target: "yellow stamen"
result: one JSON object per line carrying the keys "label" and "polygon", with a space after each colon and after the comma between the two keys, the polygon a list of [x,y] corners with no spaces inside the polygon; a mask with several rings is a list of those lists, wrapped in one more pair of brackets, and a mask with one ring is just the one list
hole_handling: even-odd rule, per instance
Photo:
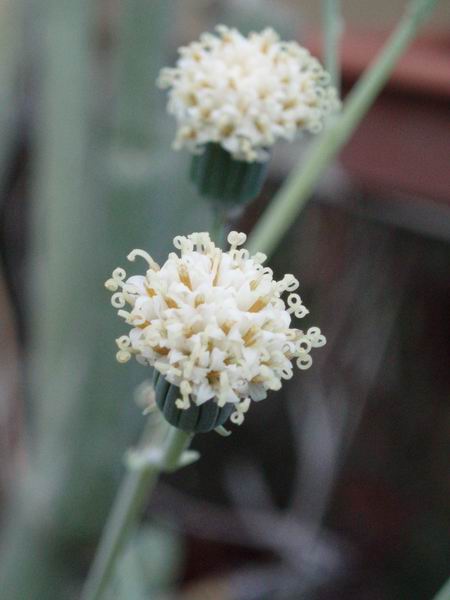
{"label": "yellow stamen", "polygon": [[297,100],[293,98],[292,98],[285,100],[283,103],[283,108],[286,110],[293,108],[297,105]]}
{"label": "yellow stamen", "polygon": [[248,329],[248,330],[242,337],[243,340],[246,347],[250,346],[255,342],[257,333],[258,331],[258,327],[254,326],[253,326]]}
{"label": "yellow stamen", "polygon": [[248,312],[258,312],[265,308],[269,302],[269,298],[265,297],[261,298],[258,298],[251,306],[248,310]]}
{"label": "yellow stamen", "polygon": [[175,300],[168,296],[165,299],[168,308],[175,308],[173,309],[179,308],[179,306],[176,302]]}
{"label": "yellow stamen", "polygon": [[166,356],[168,355],[170,350],[167,348],[162,347],[157,345],[158,346],[154,346],[152,349],[159,354]]}
{"label": "yellow stamen", "polygon": [[202,107],[200,110],[200,114],[202,118],[202,119],[207,120],[211,115],[211,109],[207,107]]}
{"label": "yellow stamen", "polygon": [[195,106],[199,103],[198,102],[196,95],[193,93],[188,93],[186,97],[186,104],[191,107],[194,106]]}
{"label": "yellow stamen", "polygon": [[220,130],[221,135],[224,137],[228,137],[234,132],[235,128],[235,126],[231,123],[227,123],[229,124],[224,125]]}
{"label": "yellow stamen", "polygon": [[182,283],[191,290],[192,290],[192,284],[190,278],[189,272],[186,266],[187,265],[181,264],[178,269],[179,273],[179,278]]}
{"label": "yellow stamen", "polygon": [[219,271],[222,254],[220,250],[215,256],[213,262],[211,271],[214,277],[212,283],[213,286],[216,286],[218,282]]}
{"label": "yellow stamen", "polygon": [[205,298],[203,294],[200,294],[196,296],[195,301],[195,307],[201,306],[200,305],[205,303]]}
{"label": "yellow stamen", "polygon": [[227,336],[230,331],[233,324],[231,321],[227,321],[220,325],[220,327]]}
{"label": "yellow stamen", "polygon": [[207,374],[207,378],[209,382],[210,383],[214,383],[218,381],[219,379],[220,373],[217,371],[211,371]]}

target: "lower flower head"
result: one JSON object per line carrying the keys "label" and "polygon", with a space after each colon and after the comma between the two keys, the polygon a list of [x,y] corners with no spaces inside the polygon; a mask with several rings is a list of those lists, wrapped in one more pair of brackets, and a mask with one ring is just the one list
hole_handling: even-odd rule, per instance
{"label": "lower flower head", "polygon": [[262,266],[266,258],[261,252],[251,256],[246,249],[239,248],[246,240],[245,234],[233,232],[227,237],[231,248],[226,252],[215,246],[208,233],[194,233],[186,237],[179,236],[174,239],[174,246],[181,254],[171,253],[161,268],[144,250],[133,250],[127,258],[132,261],[141,256],[147,263],[146,274],[127,277],[123,268],[117,268],[104,285],[112,292],[112,304],[131,329],[116,340],[118,362],[126,362],[134,355],[140,363],[154,367],[170,383],[179,388],[178,409],[188,409],[192,403],[216,402],[221,407],[230,402],[236,407],[230,420],[240,423],[252,400],[257,401],[266,397],[268,390],[279,390],[283,380],[292,378],[294,365],[301,369],[307,369],[312,363],[310,349],[325,345],[325,338],[316,326],[305,331],[291,327],[292,314],[301,319],[308,313],[298,294],[294,293],[299,284],[293,275],[285,275],[281,281],[274,280],[272,269]]}

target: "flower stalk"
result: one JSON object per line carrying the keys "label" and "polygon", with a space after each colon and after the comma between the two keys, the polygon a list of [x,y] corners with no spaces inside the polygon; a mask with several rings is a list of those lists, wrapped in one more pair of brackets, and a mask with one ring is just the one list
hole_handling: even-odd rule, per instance
{"label": "flower stalk", "polygon": [[[93,564],[82,595],[82,600],[99,600],[104,597],[113,574],[118,560],[136,525],[151,492],[155,486],[161,473],[167,471],[172,471],[191,462],[188,454],[183,461],[183,455],[191,442],[193,435],[170,426],[163,421],[158,424],[159,432],[155,431],[153,417],[150,417],[149,425],[150,433],[154,434],[155,438],[165,432],[165,438],[160,447],[146,446],[139,452],[140,465],[137,460],[131,461],[128,472],[120,488],[108,520]],[[143,436],[144,443],[148,438],[148,429]]]}
{"label": "flower stalk", "polygon": [[327,166],[349,139],[371,106],[390,76],[398,60],[409,44],[414,38],[419,28],[429,16],[439,0],[412,0],[403,17],[380,53],[355,85],[345,102],[342,114],[330,128],[314,143],[308,156],[291,174],[255,227],[249,241],[248,247],[251,252],[256,248],[268,254],[272,252],[306,203]]}

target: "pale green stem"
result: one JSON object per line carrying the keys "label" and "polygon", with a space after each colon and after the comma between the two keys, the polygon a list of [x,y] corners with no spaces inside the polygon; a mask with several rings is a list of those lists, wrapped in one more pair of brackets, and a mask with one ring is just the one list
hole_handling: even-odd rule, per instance
{"label": "pale green stem", "polygon": [[338,91],[340,88],[340,42],[343,25],[343,20],[341,14],[341,4],[340,0],[322,0],[322,12],[323,48],[323,54],[324,66],[330,75],[332,83]]}
{"label": "pale green stem", "polygon": [[222,208],[217,202],[217,206],[215,205],[213,206],[214,216],[214,221],[211,230],[211,236],[213,241],[218,248],[223,248],[226,238],[227,233],[226,229],[227,213],[226,209]]}
{"label": "pale green stem", "polygon": [[433,600],[450,600],[450,578],[449,578],[444,585],[434,597]]}
{"label": "pale green stem", "polygon": [[273,251],[309,198],[316,184],[333,158],[349,139],[389,78],[399,58],[415,36],[419,27],[431,13],[438,0],[412,0],[404,16],[380,53],[373,63],[362,76],[349,95],[340,118],[315,142],[305,162],[294,170],[255,227],[249,241],[248,248],[251,252],[262,251],[269,254]]}
{"label": "pale green stem", "polygon": [[[149,463],[142,468],[130,470],[121,485],[109,517],[82,595],[82,600],[99,600],[103,597],[114,574],[117,562],[125,545],[137,522],[161,472],[176,470],[183,452],[188,448],[193,435],[172,427],[168,425],[168,432],[165,440],[161,445],[158,463]],[[144,433],[144,443],[148,436]]]}

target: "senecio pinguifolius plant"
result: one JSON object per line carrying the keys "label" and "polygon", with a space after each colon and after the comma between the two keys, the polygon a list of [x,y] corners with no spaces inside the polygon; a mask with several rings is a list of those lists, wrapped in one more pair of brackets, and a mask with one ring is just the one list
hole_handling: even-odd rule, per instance
{"label": "senecio pinguifolius plant", "polygon": [[[316,134],[322,130],[326,117],[339,109],[340,104],[336,90],[330,84],[330,77],[309,51],[293,41],[282,41],[274,30],[269,28],[245,37],[238,30],[219,25],[215,34],[203,33],[199,40],[179,49],[180,56],[174,68],[163,68],[158,79],[159,87],[168,89],[168,111],[177,120],[177,132],[174,144],[175,149],[186,148],[195,155],[192,165],[191,177],[204,195],[224,199],[245,200],[255,196],[260,190],[272,146],[280,139],[292,141],[298,134],[305,132]],[[211,183],[211,168],[215,164],[217,172],[212,176],[220,181]],[[235,180],[241,177],[244,183],[236,185]],[[242,198],[236,196],[241,189]]]}
{"label": "senecio pinguifolius plant", "polygon": [[216,246],[207,233],[194,233],[186,237],[175,237],[174,246],[181,254],[171,253],[161,268],[144,250],[133,250],[128,256],[130,262],[141,256],[147,263],[146,274],[128,277],[124,269],[118,267],[104,285],[112,292],[112,305],[118,309],[118,314],[131,329],[116,340],[118,348],[117,361],[125,364],[133,355],[141,364],[153,367],[155,371],[156,400],[166,419],[173,425],[189,431],[207,431],[221,426],[229,417],[234,424],[241,424],[251,402],[265,399],[269,390],[280,390],[283,381],[292,378],[294,366],[305,370],[312,364],[311,349],[325,344],[326,340],[317,327],[311,327],[305,331],[292,327],[292,315],[299,319],[309,313],[296,291],[300,283],[290,273],[278,281],[274,279],[272,269],[264,266],[265,254],[257,253],[252,256],[242,246],[247,239],[244,233],[231,232],[228,236],[229,248],[226,252]]}

